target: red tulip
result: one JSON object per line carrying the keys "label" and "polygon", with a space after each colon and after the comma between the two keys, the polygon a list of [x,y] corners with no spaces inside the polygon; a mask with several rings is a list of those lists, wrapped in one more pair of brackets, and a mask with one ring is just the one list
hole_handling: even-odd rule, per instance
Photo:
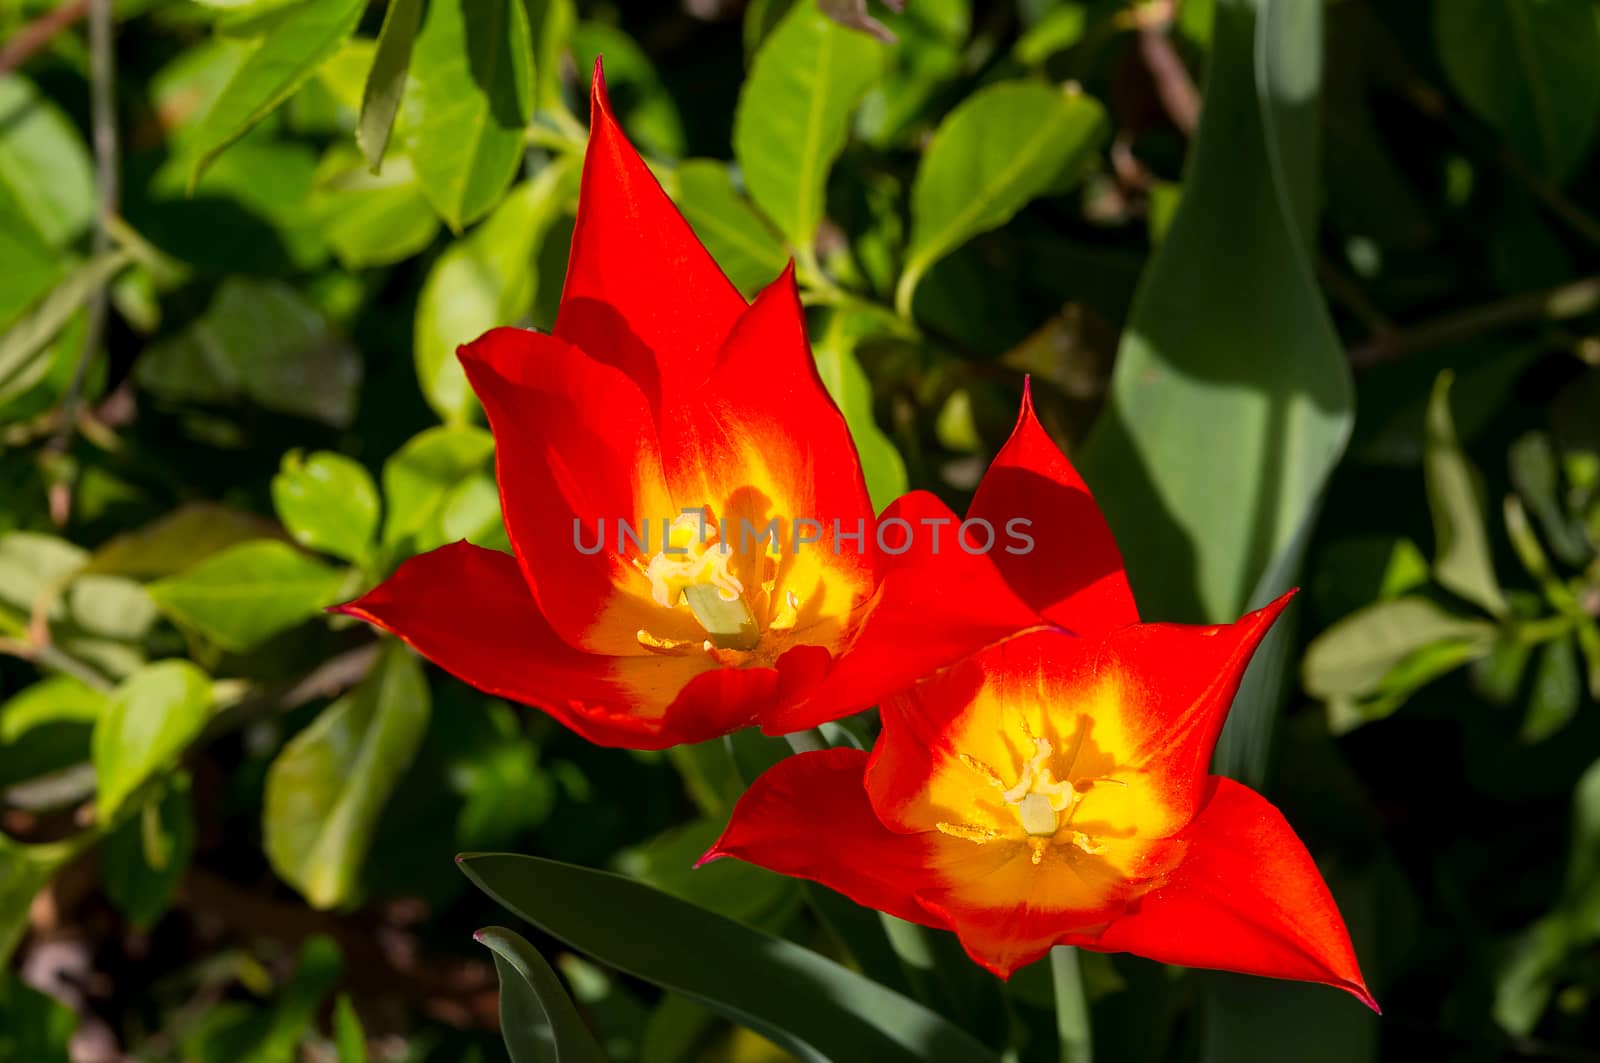
{"label": "red tulip", "polygon": [[1009,575],[1058,622],[1078,632],[1034,631],[988,649],[883,705],[881,733],[871,753],[838,748],[788,758],[759,778],[735,808],[729,827],[705,859],[730,856],[829,886],[862,903],[918,924],[954,931],[973,960],[1004,978],[1058,944],[1137,954],[1165,962],[1327,983],[1347,990],[1374,1008],[1338,910],[1306,849],[1278,811],[1257,793],[1230,779],[1207,774],[1213,747],[1249,659],[1290,594],[1230,625],[1198,626],[1139,622],[1115,545],[1083,483],[1040,428],[1026,399],[1016,431],[981,485],[973,511],[1029,515],[1042,547],[1032,555],[1011,558]]}
{"label": "red tulip", "polygon": [[[817,376],[791,268],[747,304],[714,262],[624,136],[612,114],[597,63],[593,85],[591,126],[568,272],[553,336],[514,328],[494,329],[458,352],[494,433],[502,510],[515,557],[459,542],[409,560],[386,583],[340,610],[393,632],[440,666],[487,692],[540,707],[593,742],[656,749],[724,734],[770,714],[791,729],[850,714],[1039,619],[1007,586],[992,558],[934,542],[927,522],[956,523],[948,509],[927,493],[909,493],[876,519],[846,423]],[[879,526],[897,518],[918,531],[901,553],[900,523],[879,543]]]}

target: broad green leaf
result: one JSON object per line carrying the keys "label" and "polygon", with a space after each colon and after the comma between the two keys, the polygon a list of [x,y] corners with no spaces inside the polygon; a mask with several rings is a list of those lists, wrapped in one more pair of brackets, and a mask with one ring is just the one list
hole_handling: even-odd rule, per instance
{"label": "broad green leaf", "polygon": [[169,659],[146,665],[115,689],[109,705],[96,724],[92,740],[94,765],[98,779],[97,818],[103,829],[113,827],[125,800],[152,775],[174,765],[186,746],[199,734],[212,709],[213,698],[210,679],[187,660]]}
{"label": "broad green leaf", "polygon": [[336,999],[333,1018],[334,1040],[337,1056],[337,1063],[368,1063],[369,1057],[367,1050],[365,1032],[349,996],[342,992]]}
{"label": "broad green leaf", "polygon": [[799,883],[742,861],[722,860],[697,869],[694,864],[708,850],[721,834],[726,819],[702,819],[668,830],[641,846],[620,852],[614,864],[618,870],[668,894],[751,927],[777,932],[788,922],[800,902]]}
{"label": "broad green leaf", "polygon": [[[50,97],[41,95],[28,80],[14,73],[0,74],[0,198],[11,202],[29,230],[51,249],[62,249],[87,230],[95,211],[92,161],[82,139],[70,120]],[[15,268],[14,260],[7,258],[7,273]]]}
{"label": "broad green leaf", "polygon": [[384,805],[414,757],[427,726],[431,698],[419,662],[402,643],[390,639],[369,676],[355,690],[333,703],[287,744],[268,769],[263,814],[264,847],[274,870],[318,909],[339,907],[355,900],[361,868]]}
{"label": "broad green leaf", "polygon": [[532,45],[522,0],[462,0],[430,4],[411,60],[411,86],[406,97],[407,154],[414,160],[424,191],[440,216],[456,232],[491,210],[513,180],[523,156],[525,130],[532,113],[533,91]]}
{"label": "broad green leaf", "polygon": [[129,816],[106,837],[101,850],[102,871],[107,895],[134,925],[148,930],[165,913],[192,858],[195,842],[189,780],[186,774],[174,774],[159,801],[147,802],[137,815]]}
{"label": "broad green leaf", "polygon": [[871,384],[855,355],[855,348],[862,338],[875,330],[873,320],[863,315],[840,311],[831,313],[821,337],[812,346],[820,377],[846,419],[858,452],[870,497],[875,508],[880,511],[907,490],[908,482],[904,461],[889,438],[877,424],[874,416]]}
{"label": "broad green leaf", "polygon": [[[1202,117],[1187,161],[1182,201],[1140,284],[1117,358],[1107,406],[1076,457],[1118,539],[1143,616],[1155,621],[1226,622],[1292,587],[1326,480],[1349,438],[1352,402],[1349,369],[1319,292],[1308,248],[1313,242],[1317,162],[1315,113],[1321,52],[1320,7],[1276,0],[1219,0]],[[1293,636],[1282,621],[1257,653],[1218,748],[1217,769],[1261,782]],[[1205,444],[1196,446],[1195,425],[1205,425]]]}
{"label": "broad green leaf", "polygon": [[444,543],[443,532],[435,533],[440,514],[455,489],[475,473],[484,468],[495,448],[490,432],[470,424],[430,428],[413,438],[385,463],[382,474],[385,509],[382,543],[406,556],[427,550]]}
{"label": "broad green leaf", "polygon": [[333,146],[318,168],[316,189],[306,207],[323,222],[326,240],[343,266],[352,270],[395,263],[426,250],[440,229],[438,218],[430,209],[412,161],[404,155],[391,155],[380,175],[369,172],[359,152],[343,144]]}
{"label": "broad green leaf", "polygon": [[508,929],[490,926],[475,933],[474,938],[492,951],[500,985],[500,1026],[512,1063],[603,1063],[608,1058],[595,1041],[554,971],[526,940]]}
{"label": "broad green leaf", "polygon": [[375,174],[380,170],[406,84],[414,41],[421,21],[423,0],[389,0],[379,34],[376,52],[364,87],[356,138],[369,167]]}
{"label": "broad green leaf", "polygon": [[12,202],[4,190],[0,190],[0,261],[7,262],[7,269],[0,277],[0,330],[8,327],[12,321],[51,290],[60,279],[67,266],[60,254],[53,249],[32,228],[19,205]]}
{"label": "broad green leaf", "polygon": [[529,312],[536,290],[534,259],[546,232],[566,202],[572,166],[564,161],[549,165],[536,177],[515,188],[483,223],[448,248],[434,261],[417,302],[414,332],[414,360],[423,395],[444,420],[458,423],[469,419],[478,406],[455,354],[458,347],[496,326],[515,324]]}
{"label": "broad green leaf", "polygon": [[[11,957],[28,928],[29,909],[35,896],[51,879],[81,848],[82,841],[71,840],[43,845],[29,845],[17,842],[0,831],[0,962],[9,970]],[[86,839],[90,836],[86,834],[79,837]]]}
{"label": "broad green leaf", "polygon": [[163,613],[229,651],[245,653],[272,636],[312,618],[334,602],[344,582],[344,573],[278,540],[257,540],[228,548],[179,573],[149,585],[149,592]]}
{"label": "broad green leaf", "polygon": [[755,1030],[807,1063],[995,1063],[997,1057],[965,1032],[929,1010],[805,948],[757,932],[621,877],[540,858],[502,854],[467,854],[458,859],[465,874],[493,899],[538,927],[605,964],[702,1003],[735,1022]]}
{"label": "broad green leaf", "polygon": [[[1052,9],[1026,30],[1017,40],[1012,49],[1012,55],[1025,66],[1040,66],[1051,57],[1076,45],[1083,36],[1088,22],[1088,13],[1082,4],[1070,3]],[[1186,2],[1183,7],[1187,8],[1191,4]]]}
{"label": "broad green leaf", "polygon": [[184,332],[147,348],[137,365],[136,378],[142,387],[168,401],[216,403],[247,399],[269,409],[343,426],[353,419],[363,365],[357,353],[334,331],[324,315],[296,290],[279,282],[230,277],[223,282],[207,311]]}
{"label": "broad green leaf", "polygon": [[940,124],[919,166],[911,201],[912,230],[905,268],[896,291],[896,305],[903,316],[909,316],[916,285],[929,267],[972,237],[1004,224],[1033,197],[1064,189],[1064,182],[1080,178],[1097,153],[1108,129],[1104,108],[1072,85],[1060,89],[1040,82],[1018,81],[993,84],[968,97]]}
{"label": "broad green leaf", "polygon": [[808,254],[825,209],[825,188],[829,171],[846,143],[852,111],[882,70],[884,47],[873,39],[838,25],[809,3],[797,3],[760,48],[740,93],[734,121],[733,148],[751,196],[796,250]]}
{"label": "broad green leaf", "polygon": [[0,535],[0,616],[11,622],[5,625],[15,634],[21,633],[41,596],[48,589],[62,587],[83,564],[88,555],[84,550],[62,539],[39,532],[19,531]]}
{"label": "broad green leaf", "polygon": [[692,159],[660,174],[665,188],[720,266],[740,291],[749,297],[780,274],[788,260],[783,243],[736,189],[728,167],[718,161]]}
{"label": "broad green leaf", "polygon": [[1535,667],[1529,701],[1520,736],[1528,744],[1540,742],[1562,730],[1575,716],[1582,700],[1583,682],[1575,639],[1564,635],[1550,641],[1540,649]]}
{"label": "broad green leaf", "polygon": [[1441,63],[1451,84],[1473,111],[1498,130],[1523,158],[1551,180],[1562,181],[1571,176],[1587,156],[1600,115],[1600,81],[1593,76],[1600,63],[1600,23],[1591,0],[1438,0],[1432,5],[1434,38]]}
{"label": "broad green leaf", "polygon": [[24,394],[50,371],[48,345],[98,290],[129,264],[131,258],[125,251],[112,250],[79,266],[0,335],[0,405]]}
{"label": "broad green leaf", "polygon": [[1387,675],[1411,654],[1433,643],[1466,642],[1481,644],[1486,651],[1497,631],[1496,625],[1482,618],[1456,614],[1423,597],[1404,597],[1372,604],[1342,619],[1310,643],[1303,665],[1302,676],[1306,691],[1316,698],[1359,697],[1374,692]]}
{"label": "broad green leaf", "polygon": [[24,688],[0,704],[0,745],[10,745],[33,729],[50,724],[63,723],[93,724],[109,705],[107,693],[88,686],[80,679],[65,675],[48,676]]}
{"label": "broad green leaf", "polygon": [[101,545],[88,559],[81,571],[85,574],[110,574],[145,579],[159,578],[179,572],[220,551],[246,541],[267,537],[275,533],[275,527],[264,518],[214,503],[197,502],[185,504],[146,526],[116,536]]}
{"label": "broad green leaf", "polygon": [[463,539],[486,548],[512,552],[504,525],[497,485],[493,475],[487,471],[481,471],[464,480],[446,495],[439,512],[438,532],[443,542],[452,542]]}
{"label": "broad green leaf", "polygon": [[354,30],[366,5],[364,0],[305,0],[274,20],[269,30],[256,42],[203,119],[194,136],[188,181],[191,191],[213,159],[288,98]]}
{"label": "broad green leaf", "polygon": [[75,1009],[25,983],[19,974],[8,971],[0,974],[0,1031],[0,1058],[25,1063],[70,1063],[69,1046],[79,1023],[79,1014]]}
{"label": "broad green leaf", "polygon": [[1485,515],[1485,494],[1482,482],[1457,440],[1448,400],[1453,374],[1446,370],[1437,377],[1428,409],[1423,470],[1435,535],[1434,575],[1440,585],[1498,617],[1506,614],[1506,603],[1494,571]]}
{"label": "broad green leaf", "polygon": [[1568,513],[1561,469],[1550,436],[1542,432],[1530,432],[1517,439],[1510,448],[1508,462],[1512,485],[1536,517],[1552,552],[1568,565],[1582,566],[1594,552],[1586,538],[1578,515]]}
{"label": "broad green leaf", "polygon": [[293,450],[284,456],[282,467],[272,482],[272,496],[278,515],[297,542],[306,547],[354,562],[363,560],[371,548],[378,525],[380,505],[377,489],[366,469],[353,460],[337,453],[320,451],[307,456]]}

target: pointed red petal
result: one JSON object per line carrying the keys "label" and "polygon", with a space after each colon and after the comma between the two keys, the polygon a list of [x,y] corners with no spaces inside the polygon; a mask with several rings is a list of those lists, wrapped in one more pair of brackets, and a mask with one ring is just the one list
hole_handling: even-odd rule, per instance
{"label": "pointed red petal", "polygon": [[1127,951],[1162,962],[1322,983],[1346,990],[1374,1010],[1378,1009],[1362,977],[1344,922],[1313,860],[1280,812],[1256,792],[1227,778],[1213,777],[1209,799],[1183,836],[1188,846],[1183,859],[1164,886],[1144,896],[1133,913],[1114,922],[1093,947],[1109,951]]}
{"label": "pointed red petal", "polygon": [[995,552],[995,562],[1024,600],[1051,621],[1080,634],[1091,635],[1138,622],[1138,615],[1119,551],[1102,514],[1081,477],[1044,430],[1035,416],[1029,391],[1025,390],[1019,417],[1013,432],[985,475],[969,509],[968,518],[982,518],[1001,531],[1014,519],[1030,522],[1022,527],[1034,542],[1028,553]]}
{"label": "pointed red petal", "polygon": [[[629,655],[642,652],[635,633],[644,626],[660,637],[688,639],[700,634],[689,618],[673,629],[673,617],[650,600],[648,585],[619,553],[618,521],[656,520],[674,515],[651,418],[643,397],[629,377],[560,339],[521,329],[497,328],[459,350],[462,364],[486,411],[496,442],[496,470],[508,535],[545,618],[567,643],[601,652]],[[584,552],[603,542],[597,553]]]}
{"label": "pointed red petal", "polygon": [[861,780],[868,754],[858,750],[839,748],[790,756],[769,769],[755,781],[737,803],[725,832],[700,862],[730,856],[790,876],[816,881],[866,906],[930,926],[929,914],[912,898],[916,890],[931,883],[928,868],[931,842],[924,836],[897,835],[882,827],[870,809]]}
{"label": "pointed red petal", "polygon": [[460,542],[410,559],[388,580],[358,600],[335,610],[366,621],[394,634],[448,672],[485,692],[538,707],[595,744],[633,748],[657,748],[712,737],[746,723],[753,712],[751,703],[735,704],[719,690],[694,678],[710,663],[706,657],[617,658],[575,650],[560,639],[544,620],[513,557]]}
{"label": "pointed red petal", "polygon": [[584,165],[570,258],[555,333],[632,376],[657,410],[672,405],[663,397],[699,383],[711,368],[718,348],[746,305],[628,141],[611,110],[598,60],[592,84],[591,129]]}
{"label": "pointed red petal", "polygon": [[983,648],[1041,622],[1039,618],[1004,581],[988,553],[970,553],[957,542],[957,517],[931,493],[915,490],[890,504],[877,525],[901,521],[883,529],[883,540],[892,549],[910,542],[904,553],[879,555],[879,585],[855,634],[822,685],[800,702],[774,705],[762,718],[763,732],[781,734],[811,727],[864,709]]}

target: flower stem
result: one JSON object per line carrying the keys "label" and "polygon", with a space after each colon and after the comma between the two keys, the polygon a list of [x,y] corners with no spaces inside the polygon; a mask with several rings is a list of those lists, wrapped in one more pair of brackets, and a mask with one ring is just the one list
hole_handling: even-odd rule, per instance
{"label": "flower stem", "polygon": [[819,728],[812,728],[807,730],[790,733],[784,736],[795,754],[825,750],[831,747]]}
{"label": "flower stem", "polygon": [[1059,945],[1051,948],[1050,961],[1054,982],[1061,1063],[1092,1063],[1093,1054],[1089,1012],[1082,979],[1078,949]]}

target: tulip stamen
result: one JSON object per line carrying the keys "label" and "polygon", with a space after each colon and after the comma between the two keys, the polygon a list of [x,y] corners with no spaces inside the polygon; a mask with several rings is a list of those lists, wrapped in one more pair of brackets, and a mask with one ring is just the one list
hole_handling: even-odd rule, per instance
{"label": "tulip stamen", "polygon": [[969,824],[952,823],[941,821],[936,823],[937,830],[947,835],[980,844],[995,840],[1001,836],[998,831]]}
{"label": "tulip stamen", "polygon": [[744,594],[745,587],[729,566],[735,555],[726,543],[720,542],[707,510],[682,514],[667,527],[664,548],[644,562],[636,558],[634,563],[650,581],[652,599],[668,609],[685,604],[708,634],[707,642],[717,648],[749,651],[757,646],[762,632]]}

